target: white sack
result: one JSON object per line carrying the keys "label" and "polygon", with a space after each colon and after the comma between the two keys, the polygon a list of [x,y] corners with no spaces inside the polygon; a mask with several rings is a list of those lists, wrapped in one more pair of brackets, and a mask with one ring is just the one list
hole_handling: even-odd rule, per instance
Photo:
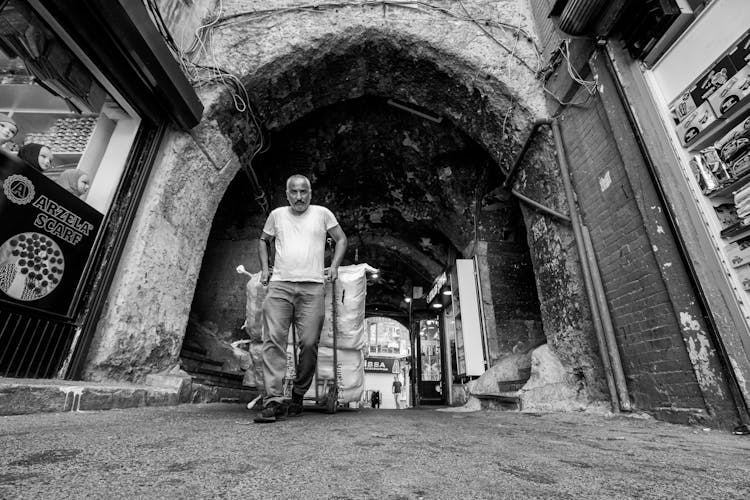
{"label": "white sack", "polygon": [[243,326],[248,334],[250,339],[255,342],[262,342],[263,324],[262,306],[267,293],[267,287],[263,286],[260,281],[261,273],[259,272],[252,275],[246,286],[246,318]]}
{"label": "white sack", "polygon": [[[341,404],[360,400],[364,389],[364,356],[361,350],[337,349],[338,400]],[[333,379],[333,349],[325,346],[319,346],[317,370],[319,379]]]}
{"label": "white sack", "polygon": [[[378,271],[365,263],[356,265],[339,267],[337,280],[334,287],[335,293],[337,320],[337,348],[344,349],[360,350],[365,347],[367,339],[365,328],[365,311],[367,284],[366,273]],[[320,346],[333,347],[332,306],[332,288],[330,283],[326,283],[325,317],[320,339]]]}

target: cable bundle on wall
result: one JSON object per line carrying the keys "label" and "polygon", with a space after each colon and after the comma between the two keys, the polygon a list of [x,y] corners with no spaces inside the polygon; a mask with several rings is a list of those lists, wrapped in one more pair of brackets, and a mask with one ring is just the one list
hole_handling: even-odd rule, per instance
{"label": "cable bundle on wall", "polygon": [[[178,47],[167,26],[160,12],[155,0],[145,0],[148,8],[157,27],[165,41],[177,59],[183,71],[188,77],[193,85],[198,88],[208,85],[220,84],[227,88],[232,97],[235,109],[241,113],[246,113],[251,119],[257,135],[256,140],[247,165],[243,165],[243,169],[251,185],[255,200],[260,206],[264,214],[269,213],[270,209],[265,192],[260,185],[252,165],[254,158],[260,153],[265,152],[268,148],[264,127],[250,98],[247,89],[239,77],[217,65],[211,42],[211,29],[217,25],[223,15],[223,1],[219,1],[219,12],[216,18],[212,21],[199,27],[196,31],[196,35],[190,49],[184,52]],[[203,54],[209,55],[214,65],[204,65],[193,62],[194,59]],[[199,144],[200,149],[206,154],[212,164],[216,165],[203,146]],[[195,135],[191,134],[194,140],[199,141]],[[208,37],[205,41],[204,36]]]}

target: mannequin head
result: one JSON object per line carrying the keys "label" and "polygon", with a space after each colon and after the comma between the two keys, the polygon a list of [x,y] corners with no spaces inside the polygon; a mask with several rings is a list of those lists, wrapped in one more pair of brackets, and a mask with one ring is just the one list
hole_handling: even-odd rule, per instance
{"label": "mannequin head", "polygon": [[58,184],[73,194],[78,197],[83,197],[88,191],[90,187],[90,182],[88,174],[78,169],[69,169],[62,172],[58,179]]}
{"label": "mannequin head", "polygon": [[49,169],[52,165],[53,156],[50,148],[44,145],[35,143],[30,143],[21,147],[18,154],[20,158],[24,160],[36,169],[43,171]]}
{"label": "mannequin head", "polygon": [[4,114],[0,114],[0,145],[9,142],[18,132],[18,127],[16,123],[13,119],[8,116]]}

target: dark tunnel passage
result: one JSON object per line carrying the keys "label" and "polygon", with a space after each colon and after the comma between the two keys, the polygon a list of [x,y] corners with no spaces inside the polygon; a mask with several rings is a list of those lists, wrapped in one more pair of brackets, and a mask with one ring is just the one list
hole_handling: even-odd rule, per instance
{"label": "dark tunnel passage", "polygon": [[[429,289],[433,279],[476,240],[499,240],[526,246],[525,228],[518,204],[515,200],[483,202],[484,196],[502,182],[502,173],[485,151],[446,119],[438,123],[389,105],[385,99],[367,96],[322,108],[272,134],[270,149],[256,158],[254,169],[267,194],[272,208],[285,205],[284,182],[293,172],[307,175],[313,183],[313,202],[331,208],[349,238],[349,248],[343,264],[367,263],[381,270],[381,277],[370,284],[367,297],[368,313],[378,309],[397,311],[406,309],[404,298],[413,285]],[[233,180],[219,206],[212,227],[192,310],[204,320],[217,322],[220,330],[231,330],[226,321],[242,321],[242,287],[218,286],[228,267],[242,263],[251,271],[258,268],[255,246],[265,218],[254,201],[246,177],[240,173]]]}

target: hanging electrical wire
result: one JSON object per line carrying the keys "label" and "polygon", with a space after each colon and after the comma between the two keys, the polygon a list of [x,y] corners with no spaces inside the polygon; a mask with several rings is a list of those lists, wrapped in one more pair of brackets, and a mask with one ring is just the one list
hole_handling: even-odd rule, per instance
{"label": "hanging electrical wire", "polygon": [[487,28],[498,28],[504,31],[511,29],[515,31],[516,36],[521,35],[533,46],[538,66],[540,52],[534,41],[533,37],[519,26],[490,19],[477,19],[468,12],[460,0],[456,0],[464,12],[463,16],[446,8],[419,1],[375,0],[357,2],[324,2],[286,7],[240,12],[218,17],[209,23],[196,29],[196,38],[186,53],[190,54],[197,50],[210,35],[210,31],[220,26],[234,25],[262,21],[268,17],[297,12],[317,13],[349,7],[390,7],[396,9],[408,9],[430,14],[436,13],[474,24],[494,43],[504,50],[520,63],[536,75],[538,71],[517,54]]}
{"label": "hanging electrical wire", "polygon": [[[269,146],[263,124],[251,100],[246,87],[238,76],[218,66],[214,46],[211,42],[211,28],[217,25],[223,14],[223,1],[220,0],[218,14],[213,20],[199,27],[190,50],[186,52],[180,50],[170,32],[160,12],[155,0],[146,0],[147,7],[158,30],[178,61],[183,71],[196,88],[219,83],[229,90],[235,109],[239,112],[248,115],[256,132],[255,143],[251,149],[250,156],[246,164],[241,166],[250,183],[256,200],[265,215],[270,212],[269,203],[265,192],[261,186],[253,167],[253,161],[257,155],[266,151]],[[206,65],[193,62],[193,57],[208,56],[214,65]],[[199,144],[202,151],[207,154],[204,148]],[[193,135],[194,140],[199,140]],[[205,41],[204,36],[208,37]]]}
{"label": "hanging electrical wire", "polygon": [[578,107],[585,106],[598,91],[598,81],[595,74],[593,80],[584,80],[571,62],[570,49],[570,39],[564,39],[558,48],[555,52],[559,53],[565,66],[565,70],[571,79],[578,84],[585,90],[587,94],[586,98],[581,101],[565,101],[548,89],[545,82],[543,86],[543,90],[562,106],[569,106]]}
{"label": "hanging electrical wire", "polygon": [[[224,15],[224,0],[219,0],[218,11],[215,17],[197,28],[191,46],[185,50],[180,50],[170,33],[161,15],[155,0],[146,0],[149,9],[160,32],[193,85],[199,88],[205,85],[221,84],[229,90],[236,110],[249,116],[256,131],[257,137],[245,170],[256,194],[256,199],[266,211],[267,201],[252,167],[252,162],[257,155],[267,150],[268,144],[263,125],[240,78],[218,65],[213,40],[213,31],[217,28],[252,22],[256,23],[269,17],[296,12],[321,13],[328,10],[350,7],[377,7],[415,10],[423,13],[438,14],[474,24],[484,35],[537,77],[541,75],[541,53],[532,36],[524,30],[520,23],[514,24],[473,16],[461,0],[455,0],[463,12],[463,16],[447,8],[420,1],[377,0],[354,2],[326,2],[268,9],[240,12]],[[569,40],[564,40],[559,50],[566,64],[566,70],[572,79],[583,87],[589,95],[586,100],[581,103],[563,101],[544,85],[542,89],[562,105],[583,105],[597,92],[597,82],[584,80],[571,64],[570,57]],[[537,60],[536,69],[517,53],[518,44],[522,36],[531,45]],[[511,48],[491,32],[489,28],[497,28],[515,41]],[[508,117],[515,105],[513,98],[502,123],[502,132],[504,133]],[[192,61],[201,57],[209,60],[214,64],[199,64]],[[507,30],[514,30],[509,35]]]}

